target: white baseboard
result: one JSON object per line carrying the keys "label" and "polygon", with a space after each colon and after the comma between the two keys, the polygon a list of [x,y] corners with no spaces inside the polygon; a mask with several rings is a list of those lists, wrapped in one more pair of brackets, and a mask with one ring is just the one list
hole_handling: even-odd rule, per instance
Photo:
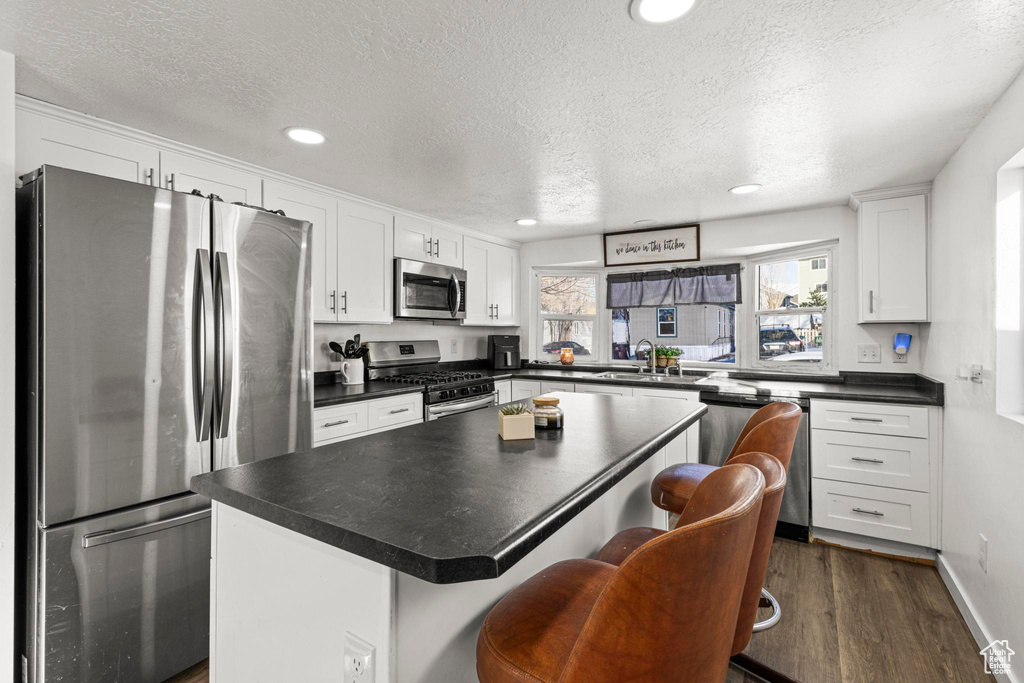
{"label": "white baseboard", "polygon": [[[936,567],[943,582],[947,588],[966,623],[980,651],[995,639],[982,625],[976,617],[970,601],[962,591],[960,585],[955,576],[944,560],[941,552],[936,554]],[[1011,662],[1011,671],[1007,674],[995,674],[995,679],[1001,683],[1020,683]],[[978,665],[982,667],[982,660],[979,654]]]}

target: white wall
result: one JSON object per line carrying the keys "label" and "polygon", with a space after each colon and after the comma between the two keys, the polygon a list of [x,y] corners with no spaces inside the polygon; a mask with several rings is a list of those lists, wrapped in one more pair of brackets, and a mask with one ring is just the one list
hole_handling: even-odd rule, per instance
{"label": "white wall", "polygon": [[[924,330],[923,372],[945,382],[942,560],[971,607],[987,640],[1007,638],[1018,653],[1024,651],[1024,452],[1024,425],[996,414],[993,369],[995,350],[996,179],[999,168],[1024,147],[1024,78],[1019,76],[935,179],[933,187],[931,250],[931,288],[932,324]],[[985,367],[983,384],[954,380],[957,363],[980,363]],[[987,575],[978,563],[979,532],[989,539]],[[1012,664],[1018,680],[1024,680],[1019,653]]]}
{"label": "white wall", "polygon": [[14,217],[14,96],[15,88],[14,55],[0,51],[0,189],[0,302],[0,407],[0,681],[14,670],[14,635],[13,631],[14,603],[14,491],[15,487],[14,466],[15,397],[14,376],[14,303],[15,269],[14,248],[15,240]]}
{"label": "white wall", "polygon": [[[338,370],[341,358],[329,350],[328,343],[333,340],[343,345],[356,334],[361,334],[361,341],[396,341],[437,339],[440,343],[442,361],[469,360],[487,357],[486,341],[489,334],[518,334],[518,327],[499,328],[467,327],[450,324],[434,324],[426,322],[397,321],[389,325],[368,325],[333,323],[319,323],[314,326],[314,371]],[[457,351],[453,354],[450,349],[451,339],[457,342]]]}
{"label": "white wall", "polygon": [[[857,248],[856,213],[844,206],[771,214],[701,223],[701,250],[703,259],[714,260],[734,258],[821,241],[836,240],[830,297],[833,306],[836,367],[840,371],[899,372],[919,372],[921,359],[920,326],[916,324],[887,324],[857,325]],[[603,245],[601,235],[524,244],[521,253],[522,275],[522,333],[525,347],[533,354],[530,311],[534,296],[531,268],[553,266],[598,267],[603,266]],[[892,363],[892,341],[895,332],[908,332],[915,337],[907,364]],[[857,364],[857,345],[861,343],[879,343],[882,348],[882,364]],[[745,281],[744,301],[753,302],[749,276]]]}

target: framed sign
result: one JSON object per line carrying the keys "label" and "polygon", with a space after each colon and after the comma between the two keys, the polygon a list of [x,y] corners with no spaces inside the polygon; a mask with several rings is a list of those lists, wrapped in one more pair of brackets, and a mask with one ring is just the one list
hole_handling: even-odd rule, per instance
{"label": "framed sign", "polygon": [[605,266],[642,265],[696,261],[700,260],[700,227],[698,223],[645,230],[617,232],[604,234],[604,254]]}
{"label": "framed sign", "polygon": [[677,311],[676,307],[659,307],[656,309],[657,317],[657,324],[656,337],[677,337],[677,319],[676,317]]}

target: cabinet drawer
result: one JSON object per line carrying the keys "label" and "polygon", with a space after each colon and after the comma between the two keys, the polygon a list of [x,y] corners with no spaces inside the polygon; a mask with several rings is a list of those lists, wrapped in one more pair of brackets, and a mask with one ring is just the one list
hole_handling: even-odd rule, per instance
{"label": "cabinet drawer", "polygon": [[367,403],[368,417],[368,429],[373,430],[399,425],[410,422],[419,422],[423,420],[423,393],[415,393],[383,399],[373,400]]}
{"label": "cabinet drawer", "polygon": [[569,382],[547,381],[541,381],[541,394],[546,394],[552,392],[563,392],[574,393],[576,390],[576,385]]}
{"label": "cabinet drawer", "polygon": [[811,429],[824,429],[920,438],[928,438],[928,411],[927,407],[892,404],[881,404],[829,401],[811,401]]}
{"label": "cabinet drawer", "polygon": [[813,527],[830,529],[923,546],[930,546],[929,494],[920,492],[894,489],[814,478],[812,482]]}
{"label": "cabinet drawer", "polygon": [[631,397],[633,396],[633,391],[632,387],[608,385],[580,384],[575,384],[575,391],[578,393],[602,394]]}
{"label": "cabinet drawer", "polygon": [[314,421],[313,440],[315,445],[325,441],[331,440],[368,430],[368,411],[366,402],[346,404],[314,410]]}
{"label": "cabinet drawer", "polygon": [[925,439],[814,429],[811,436],[812,471],[815,477],[857,483],[920,491],[929,492],[929,442]]}
{"label": "cabinet drawer", "polygon": [[632,387],[632,393],[633,397],[638,397],[661,398],[677,400],[683,400],[695,402],[699,402],[699,392],[675,390],[669,389],[638,387]]}

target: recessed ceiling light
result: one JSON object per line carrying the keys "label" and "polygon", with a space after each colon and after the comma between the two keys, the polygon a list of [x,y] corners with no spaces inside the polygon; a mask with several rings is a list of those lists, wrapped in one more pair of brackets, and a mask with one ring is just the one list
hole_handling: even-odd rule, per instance
{"label": "recessed ceiling light", "polygon": [[729,189],[729,192],[738,195],[748,194],[753,193],[762,188],[762,184],[746,184],[733,187]]}
{"label": "recessed ceiling light", "polygon": [[523,226],[532,226],[537,224],[537,220],[528,218],[522,218],[515,221],[518,225]]}
{"label": "recessed ceiling light", "polygon": [[293,140],[305,144],[315,145],[323,143],[326,138],[324,134],[318,131],[312,129],[300,127],[290,127],[284,132]]}
{"label": "recessed ceiling light", "polygon": [[637,23],[655,25],[663,24],[677,20],[692,10],[697,5],[697,0],[632,0],[630,7],[630,15]]}

